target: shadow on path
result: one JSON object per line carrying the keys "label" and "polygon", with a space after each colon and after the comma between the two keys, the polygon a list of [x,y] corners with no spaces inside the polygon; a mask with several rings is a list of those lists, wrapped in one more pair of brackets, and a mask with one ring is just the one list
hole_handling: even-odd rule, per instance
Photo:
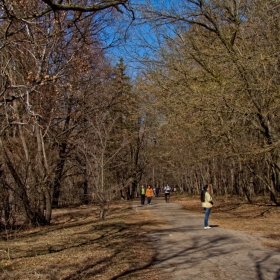
{"label": "shadow on path", "polygon": [[155,197],[152,205],[139,206],[140,202],[135,200],[133,204],[134,209],[138,211],[145,209],[150,209],[157,216],[163,218],[166,222],[165,226],[153,231],[149,235],[156,252],[156,257],[150,268],[163,270],[167,273],[171,275],[171,279],[181,280],[192,279],[205,279],[209,280],[213,279],[264,280],[280,280],[280,252],[276,250],[262,246],[256,236],[237,231],[223,229],[216,225],[211,225],[211,215],[209,221],[212,228],[207,230],[203,229],[203,215],[198,215],[188,212],[182,208],[182,205],[175,203],[166,203],[163,197]]}

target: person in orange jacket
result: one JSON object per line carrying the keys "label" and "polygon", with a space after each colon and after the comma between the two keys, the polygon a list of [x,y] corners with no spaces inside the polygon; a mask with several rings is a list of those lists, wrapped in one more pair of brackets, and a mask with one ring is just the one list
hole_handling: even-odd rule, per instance
{"label": "person in orange jacket", "polygon": [[148,205],[151,205],[151,201],[153,196],[154,196],[154,193],[150,185],[148,185],[146,190],[146,194],[145,194],[147,198],[147,201]]}

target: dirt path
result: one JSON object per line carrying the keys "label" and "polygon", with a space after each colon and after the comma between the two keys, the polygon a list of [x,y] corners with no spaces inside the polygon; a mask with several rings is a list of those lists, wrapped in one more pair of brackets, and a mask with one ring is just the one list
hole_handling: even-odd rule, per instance
{"label": "dirt path", "polygon": [[260,241],[257,236],[251,235],[238,231],[227,230],[211,223],[211,216],[210,214],[209,224],[213,228],[206,230],[203,227],[203,217],[186,211],[182,207],[182,205],[175,203],[166,203],[162,197],[153,198],[152,205],[139,206],[139,201],[134,201],[134,206],[137,211],[144,209],[151,209],[156,216],[164,218],[167,223],[164,227],[150,233],[156,252],[156,257],[151,267],[155,269],[165,270],[167,274],[171,275],[170,279],[181,280],[203,279],[212,280],[221,279],[225,280],[229,279],[248,280],[280,280],[280,252],[276,250],[262,246]]}

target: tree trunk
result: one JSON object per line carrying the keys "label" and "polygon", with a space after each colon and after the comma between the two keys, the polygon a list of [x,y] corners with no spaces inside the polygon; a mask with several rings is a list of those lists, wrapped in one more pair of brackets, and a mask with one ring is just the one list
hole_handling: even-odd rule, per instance
{"label": "tree trunk", "polygon": [[45,206],[46,204],[45,211],[45,215],[46,223],[49,224],[50,224],[52,213],[52,205],[51,200],[52,198],[49,190],[47,190],[45,194]]}
{"label": "tree trunk", "polygon": [[65,164],[65,160],[63,157],[63,155],[65,155],[66,148],[66,144],[65,143],[60,146],[60,148],[59,155],[60,159],[57,165],[55,173],[54,184],[53,191],[52,206],[53,208],[57,208],[59,205],[59,201],[61,184],[61,180],[63,172],[64,164]]}
{"label": "tree trunk", "polygon": [[[63,139],[61,144],[59,144],[59,160],[57,164],[57,166],[55,174],[53,190],[52,207],[54,207],[54,208],[59,206],[59,201],[61,185],[61,181],[66,158],[66,151],[68,146],[67,137],[68,133],[67,132],[64,139]],[[68,131],[69,129],[71,117],[70,116],[71,111],[72,107],[71,106],[71,102],[69,101],[68,107],[67,109],[68,115],[65,121],[63,132]]]}
{"label": "tree trunk", "polygon": [[88,183],[87,172],[86,166],[84,166],[84,175],[83,188],[84,198],[83,200],[84,204],[88,205],[89,203],[88,187]]}
{"label": "tree trunk", "polygon": [[[26,190],[25,184],[22,181],[19,175],[13,165],[6,151],[3,149],[5,157],[6,163],[11,175],[13,178],[18,188],[17,192],[23,204],[23,206],[25,211],[26,217],[29,222],[33,220],[34,213],[33,213],[28,197]],[[0,141],[2,148],[3,148],[1,138]]]}

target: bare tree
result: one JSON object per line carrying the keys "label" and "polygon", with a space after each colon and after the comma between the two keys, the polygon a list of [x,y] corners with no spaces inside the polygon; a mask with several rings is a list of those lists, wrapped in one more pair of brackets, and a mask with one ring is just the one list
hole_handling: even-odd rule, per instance
{"label": "bare tree", "polygon": [[[269,190],[272,199],[276,204],[279,190],[278,175],[278,116],[276,112],[278,105],[277,83],[278,29],[274,27],[278,12],[276,3],[271,3],[244,1],[198,1],[171,2],[169,6],[156,7],[152,9],[143,7],[143,13],[158,35],[165,38],[164,45],[161,40],[154,61],[150,61],[151,68],[146,73],[151,85],[146,90],[154,94],[156,109],[164,115],[161,127],[165,136],[162,140],[173,149],[171,159],[166,153],[165,158],[174,162],[181,162],[177,154],[185,153],[185,165],[191,166],[197,162],[203,162],[207,168],[203,172],[207,175],[204,180],[214,180],[222,186],[230,181],[221,178],[232,177],[230,169],[237,173],[230,182],[239,185],[238,191],[243,192],[250,201],[251,187]],[[224,164],[224,174],[218,174],[216,159],[233,157],[235,164]],[[261,171],[252,159],[266,162],[265,170]],[[249,183],[253,179],[255,183]],[[265,25],[260,23],[265,21]]]}
{"label": "bare tree", "polygon": [[[1,1],[0,5],[2,9],[0,30],[1,42],[1,88],[0,93],[1,115],[1,158],[5,166],[6,180],[3,189],[8,188],[10,192],[9,200],[14,202],[13,209],[23,209],[27,222],[34,225],[50,223],[51,217],[51,212],[53,205],[58,205],[61,185],[68,183],[67,178],[73,178],[69,171],[74,169],[69,160],[73,152],[73,139],[79,132],[81,125],[81,114],[79,104],[87,77],[94,74],[93,68],[104,59],[99,36],[101,29],[108,25],[109,17],[98,17],[97,11],[107,15],[106,8],[112,8],[107,12],[113,17],[114,11],[121,2],[108,2],[101,6],[93,5],[89,7],[77,5],[73,6],[62,5],[62,1],[49,1],[45,4],[41,1],[13,1],[7,2]],[[95,63],[89,64],[84,59],[86,55],[96,55],[100,59],[95,58]],[[73,12],[70,16],[66,11]],[[26,10],[25,4],[29,4]]]}

